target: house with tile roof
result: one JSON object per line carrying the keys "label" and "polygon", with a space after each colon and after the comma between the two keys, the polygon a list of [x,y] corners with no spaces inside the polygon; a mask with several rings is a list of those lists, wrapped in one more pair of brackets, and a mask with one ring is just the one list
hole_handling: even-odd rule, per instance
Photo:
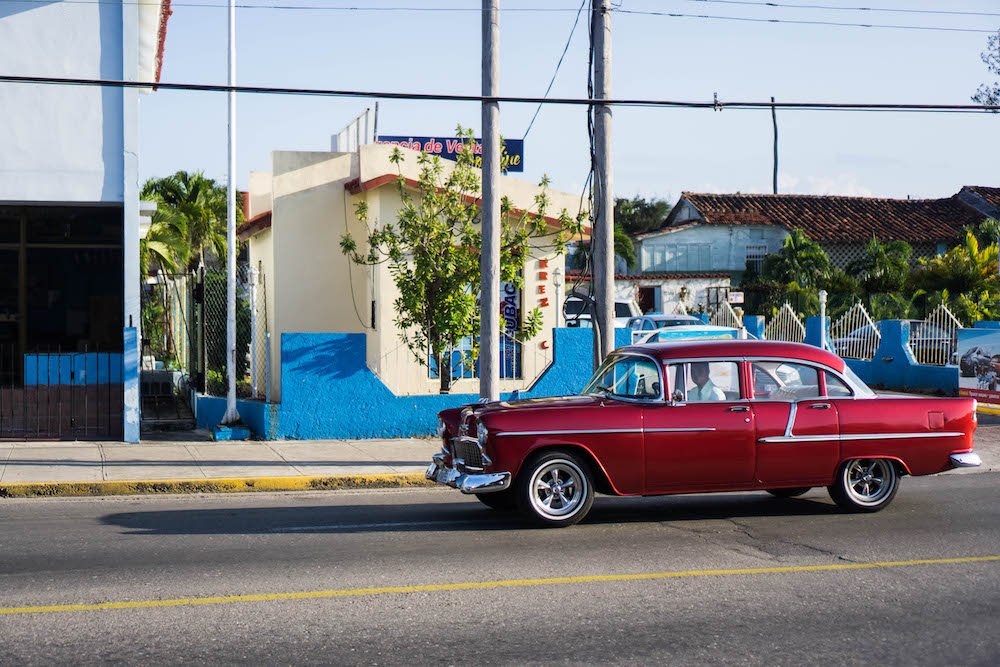
{"label": "house with tile roof", "polygon": [[874,237],[884,240],[904,240],[913,247],[913,259],[934,256],[957,242],[964,226],[977,224],[990,215],[992,198],[1000,203],[1000,188],[969,186],[954,196],[936,199],[898,199],[863,197],[800,195],[683,193],[662,227],[637,237],[641,272],[693,271],[698,272],[727,272],[737,279],[750,267],[760,270],[767,255],[779,250],[791,230],[798,228],[824,248],[834,266],[844,268],[863,255],[865,245]]}

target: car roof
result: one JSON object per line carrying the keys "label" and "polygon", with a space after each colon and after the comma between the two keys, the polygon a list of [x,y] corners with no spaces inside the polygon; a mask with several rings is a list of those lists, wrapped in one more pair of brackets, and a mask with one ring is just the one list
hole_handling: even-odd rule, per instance
{"label": "car roof", "polygon": [[686,359],[708,357],[754,357],[787,359],[793,361],[798,360],[825,365],[842,372],[846,364],[841,358],[830,352],[811,345],[774,341],[740,340],[722,340],[720,341],[681,341],[643,344],[624,347],[617,351],[646,354],[664,362],[674,359]]}
{"label": "car roof", "polygon": [[641,316],[637,316],[637,318],[644,318],[656,321],[674,320],[687,321],[693,321],[702,322],[699,318],[690,315],[678,314],[648,314]]}

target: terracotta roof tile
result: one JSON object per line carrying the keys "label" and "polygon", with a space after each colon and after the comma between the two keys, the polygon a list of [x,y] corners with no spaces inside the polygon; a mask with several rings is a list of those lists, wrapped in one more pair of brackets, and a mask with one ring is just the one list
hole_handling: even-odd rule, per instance
{"label": "terracotta roof tile", "polygon": [[977,224],[984,218],[960,202],[956,196],[942,199],[895,199],[860,197],[804,195],[732,194],[709,194],[683,192],[682,197],[691,203],[703,217],[705,224],[778,225],[789,229],[798,227],[811,238],[820,242],[864,242],[875,236],[881,239],[914,242],[952,241],[958,237],[963,226]]}
{"label": "terracotta roof tile", "polygon": [[979,196],[993,207],[1000,208],[1000,188],[983,186],[965,186],[965,189],[970,191]]}

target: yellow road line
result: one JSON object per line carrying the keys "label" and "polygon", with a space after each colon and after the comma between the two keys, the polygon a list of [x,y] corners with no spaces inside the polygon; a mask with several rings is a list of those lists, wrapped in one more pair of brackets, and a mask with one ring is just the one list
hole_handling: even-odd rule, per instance
{"label": "yellow road line", "polygon": [[932,565],[981,563],[1000,561],[1000,554],[985,556],[891,561],[864,563],[842,563],[822,565],[804,565],[731,569],[715,569],[626,574],[592,575],[434,584],[271,593],[110,602],[87,604],[69,604],[11,607],[0,607],[0,615],[42,614],[49,613],[176,607],[181,606],[213,605],[250,602],[287,601],[431,592],[440,592],[606,582],[621,582],[698,577],[840,571]]}

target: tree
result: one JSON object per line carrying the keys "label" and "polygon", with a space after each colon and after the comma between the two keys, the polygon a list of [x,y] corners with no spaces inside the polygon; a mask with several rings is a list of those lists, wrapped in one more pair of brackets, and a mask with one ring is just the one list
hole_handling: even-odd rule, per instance
{"label": "tree", "polygon": [[912,254],[912,247],[904,241],[898,240],[883,242],[874,237],[867,244],[863,258],[849,265],[848,273],[858,279],[862,288],[868,293],[894,293],[903,290],[910,273],[910,258]]}
{"label": "tree", "polygon": [[621,227],[624,232],[629,235],[641,234],[659,228],[667,218],[671,210],[671,205],[667,200],[656,198],[647,199],[636,196],[630,199],[622,198],[616,199],[614,213],[616,227]]}
{"label": "tree", "polygon": [[[142,188],[142,198],[154,201],[166,211],[181,216],[184,220],[190,260],[197,258],[204,262],[206,248],[211,248],[220,260],[226,257],[227,194],[226,187],[200,172],[191,173],[184,171],[179,171],[169,177],[149,179]],[[236,205],[237,225],[243,221],[242,206]]]}
{"label": "tree", "polygon": [[[981,58],[989,71],[996,76],[1000,78],[1000,30],[995,34],[988,37],[986,50],[981,53]],[[977,103],[984,105],[1000,105],[1000,81],[981,84],[971,99]]]}
{"label": "tree", "polygon": [[802,230],[795,228],[786,239],[782,247],[778,252],[767,256],[764,263],[763,278],[786,284],[795,282],[800,286],[807,289],[817,288],[830,271],[830,263],[827,255],[820,245],[806,236]]}
{"label": "tree", "polygon": [[634,243],[631,237],[616,223],[614,233],[614,251],[616,256],[621,258],[625,263],[627,268],[631,270],[635,267],[637,260]]}
{"label": "tree", "polygon": [[1000,278],[997,273],[998,248],[996,244],[981,246],[975,235],[967,230],[962,244],[951,249],[944,254],[930,259],[922,259],[920,269],[913,275],[914,285],[930,292],[947,290],[952,295],[966,295],[973,299],[984,292],[997,292],[1000,287]]}
{"label": "tree", "polygon": [[140,276],[147,276],[154,265],[168,272],[176,272],[188,262],[191,250],[188,238],[187,219],[172,209],[164,207],[157,209],[153,214],[150,226],[145,236],[139,241]]}
{"label": "tree", "polygon": [[[386,263],[399,294],[394,303],[396,325],[405,344],[421,364],[429,365],[428,352],[437,363],[441,393],[447,393],[452,386],[451,355],[464,339],[472,339],[472,357],[477,356],[480,321],[480,256],[481,240],[480,177],[476,165],[471,132],[458,127],[458,136],[464,143],[454,167],[448,170],[440,157],[420,153],[416,160],[420,171],[414,195],[401,172],[405,154],[395,148],[390,159],[399,172],[398,188],[402,203],[396,223],[371,220],[365,201],[356,205],[356,215],[368,228],[363,250],[349,232],[341,237],[340,250],[355,263],[369,265]],[[524,263],[532,246],[548,248],[562,254],[567,241],[582,228],[582,214],[573,220],[564,209],[558,215],[554,230],[546,219],[549,210],[548,179],[544,177],[534,198],[534,212],[516,212],[505,196],[501,203],[501,280],[522,288]],[[535,335],[542,327],[542,313],[537,307],[524,317],[515,335],[520,341]]]}

